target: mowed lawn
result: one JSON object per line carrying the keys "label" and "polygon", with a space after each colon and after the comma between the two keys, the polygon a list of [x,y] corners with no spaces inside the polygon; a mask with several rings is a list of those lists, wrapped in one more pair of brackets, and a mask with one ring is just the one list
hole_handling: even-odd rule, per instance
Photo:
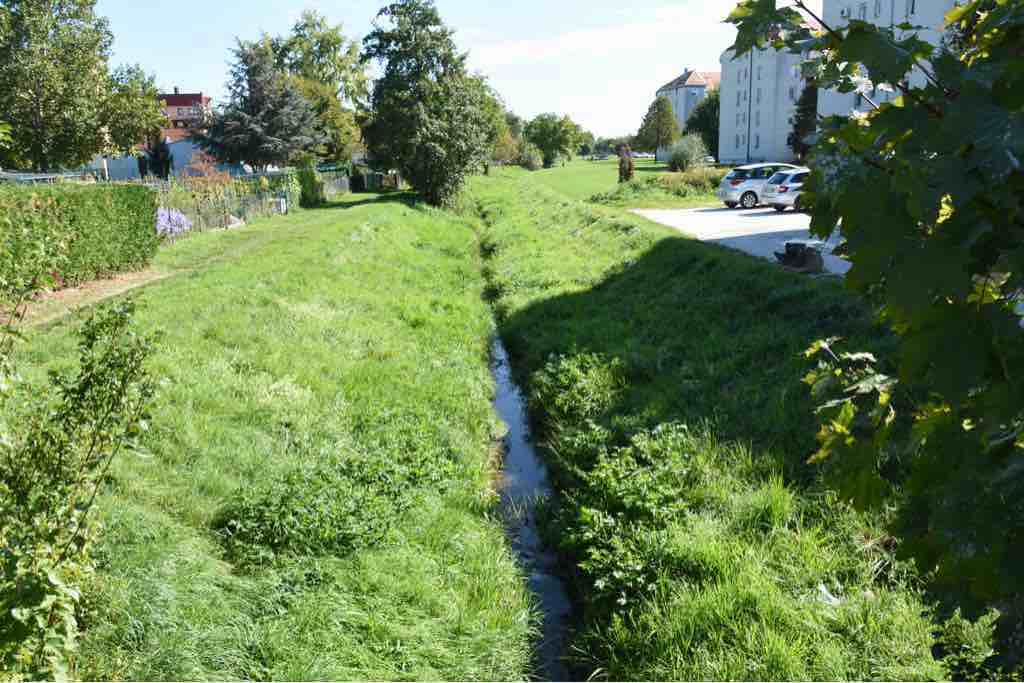
{"label": "mowed lawn", "polygon": [[556,191],[569,198],[588,202],[597,199],[602,203],[622,208],[692,208],[716,203],[717,199],[712,192],[703,192],[683,197],[673,193],[666,187],[654,183],[658,180],[673,180],[678,178],[679,174],[670,173],[666,164],[652,159],[635,159],[634,182],[623,188],[618,182],[618,159],[613,156],[606,161],[591,161],[587,159],[576,159],[565,164],[533,172],[533,179],[540,184]]}
{"label": "mowed lawn", "polygon": [[[399,195],[377,201],[360,194],[336,207],[268,220],[230,232],[199,235],[162,250],[153,269],[174,274],[135,291],[141,329],[162,334],[151,369],[162,380],[143,452],[121,454],[99,502],[100,573],[84,591],[90,609],[74,675],[84,679],[457,679],[519,679],[528,675],[535,616],[523,578],[492,515],[495,436],[488,344],[493,324],[484,291],[473,228],[447,213],[407,206]],[[72,361],[75,321],[67,318],[33,330],[22,350],[34,372]]]}

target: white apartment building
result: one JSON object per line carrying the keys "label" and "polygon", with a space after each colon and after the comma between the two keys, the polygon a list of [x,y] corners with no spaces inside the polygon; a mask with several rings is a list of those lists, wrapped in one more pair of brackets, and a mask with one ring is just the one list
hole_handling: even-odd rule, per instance
{"label": "white apartment building", "polygon": [[728,49],[721,57],[721,91],[719,163],[745,163],[765,161],[791,161],[795,156],[786,141],[793,126],[790,121],[805,83],[800,71],[801,56],[784,51],[768,48],[753,50],[739,59],[734,59],[734,53]]}
{"label": "white apartment building", "polygon": [[665,97],[669,99],[672,105],[680,130],[685,130],[687,120],[697,105],[706,97],[707,93],[719,86],[720,74],[716,72],[700,72],[687,69],[682,75],[658,89],[656,93],[657,97]]}
{"label": "white apartment building", "polygon": [[[942,38],[945,14],[957,4],[955,0],[825,0],[822,18],[827,25],[834,28],[845,27],[850,19],[857,19],[885,27],[895,27],[904,23],[925,27],[919,31],[897,31],[899,39],[915,33],[922,39],[937,46]],[[840,93],[835,90],[823,90],[819,92],[818,111],[819,116],[846,115],[855,110],[867,111],[871,106],[863,95],[855,93]],[[874,102],[879,103],[895,98],[899,94],[875,87],[867,96]],[[923,85],[925,76],[916,68],[910,78],[911,86],[916,87]]]}

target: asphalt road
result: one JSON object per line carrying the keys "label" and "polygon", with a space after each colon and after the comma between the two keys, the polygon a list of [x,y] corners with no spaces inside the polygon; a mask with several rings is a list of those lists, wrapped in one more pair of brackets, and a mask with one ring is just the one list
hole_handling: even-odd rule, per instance
{"label": "asphalt road", "polygon": [[[731,209],[723,207],[688,209],[637,209],[632,212],[701,240],[721,244],[760,257],[775,261],[774,251],[784,251],[785,242],[792,240],[813,240],[808,230],[811,219],[808,215],[791,211],[780,213],[770,208],[759,208],[751,210]],[[837,274],[844,274],[851,264],[830,253],[837,243],[834,235],[826,244],[823,253],[826,271]]]}

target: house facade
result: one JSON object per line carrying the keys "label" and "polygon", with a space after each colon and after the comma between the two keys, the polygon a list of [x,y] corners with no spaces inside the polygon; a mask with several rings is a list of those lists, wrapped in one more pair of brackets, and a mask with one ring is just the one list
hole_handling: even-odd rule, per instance
{"label": "house facade", "polygon": [[[666,97],[671,102],[680,130],[685,130],[687,120],[695,108],[706,96],[708,92],[719,87],[721,74],[717,72],[703,72],[687,69],[682,75],[658,89],[656,93],[657,97]],[[659,156],[663,152],[659,149]]]}
{"label": "house facade", "polygon": [[[891,27],[899,39],[912,34],[937,46],[942,39],[945,14],[956,5],[956,0],[825,0],[823,19],[830,27],[843,27],[852,19],[866,21],[881,27]],[[866,94],[874,103],[889,101],[899,94],[876,87],[869,93],[841,93],[835,90],[823,90],[819,91],[818,116],[847,115],[854,111],[867,111],[872,106],[864,96]],[[910,83],[914,88],[923,85],[926,76],[916,68],[910,77]],[[905,31],[894,28],[905,23],[924,28]]]}
{"label": "house facade", "polygon": [[185,139],[190,133],[206,116],[212,112],[212,99],[202,93],[182,93],[176,86],[171,93],[158,94],[158,98],[164,103],[164,113],[170,125],[162,130],[163,135],[170,143]]}
{"label": "house facade", "polygon": [[792,129],[791,119],[796,109],[796,104],[805,85],[800,69],[802,56],[770,48],[756,49],[737,59],[731,49],[724,52],[720,59],[721,65],[719,151],[719,163],[749,163],[767,161],[792,161],[795,155],[786,141]]}

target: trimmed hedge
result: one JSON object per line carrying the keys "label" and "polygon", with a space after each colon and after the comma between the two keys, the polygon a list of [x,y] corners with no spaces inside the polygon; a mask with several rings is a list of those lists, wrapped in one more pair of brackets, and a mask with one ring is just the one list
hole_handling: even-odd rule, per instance
{"label": "trimmed hedge", "polygon": [[147,187],[124,185],[53,185],[49,186],[0,186],[0,297],[17,296],[37,286],[64,287],[116,273],[142,268],[150,262],[160,241],[155,229],[156,193]]}

